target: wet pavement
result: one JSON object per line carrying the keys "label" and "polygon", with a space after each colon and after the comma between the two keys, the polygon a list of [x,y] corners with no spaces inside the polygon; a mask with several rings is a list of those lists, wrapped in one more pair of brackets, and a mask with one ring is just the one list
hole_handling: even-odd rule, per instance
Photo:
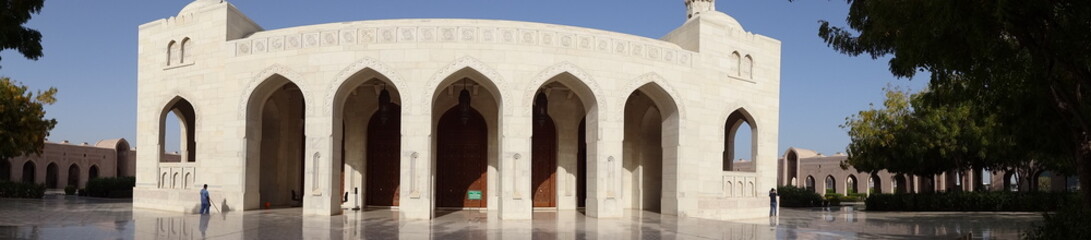
{"label": "wet pavement", "polygon": [[472,211],[438,212],[439,217],[430,221],[401,221],[396,210],[382,209],[354,212],[332,217],[302,217],[300,208],[242,212],[216,213],[206,216],[140,210],[132,211],[131,201],[83,198],[52,195],[40,200],[0,199],[0,239],[955,239],[971,233],[974,239],[1017,239],[1020,232],[1042,219],[1038,213],[1007,213],[862,212],[853,207],[801,209],[782,209],[780,217],[738,221],[718,221],[666,216],[648,212],[633,211],[621,219],[603,219],[589,218],[576,211],[552,211],[536,212],[533,220],[501,220],[494,214]]}

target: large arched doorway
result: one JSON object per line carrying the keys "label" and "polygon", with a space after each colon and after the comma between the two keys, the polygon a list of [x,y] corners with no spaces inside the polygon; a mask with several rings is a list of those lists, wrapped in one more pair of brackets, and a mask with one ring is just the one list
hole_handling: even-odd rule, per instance
{"label": "large arched doorway", "polygon": [[[622,193],[629,200],[622,202],[630,208],[658,212],[662,212],[664,205],[673,204],[673,195],[675,190],[673,178],[666,178],[665,169],[668,165],[672,170],[677,162],[678,120],[678,112],[673,98],[657,85],[651,82],[631,93],[626,102],[624,112],[624,137],[623,146],[624,152],[622,164],[625,171],[623,175],[624,181]],[[672,201],[665,203],[664,199]],[[672,173],[668,176],[676,176]]]}
{"label": "large arched doorway", "polygon": [[531,179],[533,195],[533,207],[556,207],[557,165],[557,128],[552,117],[549,115],[548,108],[549,101],[545,93],[540,93],[536,96],[533,108],[532,126],[533,124],[532,147],[532,170]]}
{"label": "large arched doorway", "polygon": [[22,179],[21,179],[23,183],[35,183],[36,181],[36,168],[35,164],[31,161],[27,160],[29,161],[26,161],[22,168]]}
{"label": "large arched doorway", "polygon": [[444,113],[438,124],[437,157],[437,207],[469,207],[480,208],[487,207],[488,193],[487,181],[488,129],[484,117],[476,110],[471,107],[472,99],[469,90],[464,89],[459,91],[459,104]]}
{"label": "large arched doorway", "polygon": [[562,72],[544,81],[535,91],[530,104],[532,132],[532,172],[530,188],[534,195],[533,206],[563,209],[572,209],[585,206],[587,195],[587,164],[588,159],[587,138],[587,127],[596,128],[597,110],[596,95],[582,78],[568,72]]}
{"label": "large arched doorway", "polygon": [[723,171],[756,172],[756,167],[757,127],[754,123],[753,117],[744,109],[740,108],[732,112],[728,117],[725,124],[725,135],[723,158]]}
{"label": "large arched doorway", "polygon": [[250,97],[247,107],[247,199],[245,203],[245,209],[297,207],[302,206],[304,192],[312,192],[304,188],[305,149],[305,101],[302,92],[298,86],[282,76],[274,75],[259,86]]}
{"label": "large arched doorway", "polygon": [[905,176],[903,175],[895,175],[892,180],[894,190],[894,194],[895,193],[901,194],[908,193],[909,189],[908,188],[908,181],[907,181]]}
{"label": "large arched doorway", "polygon": [[52,189],[59,188],[59,168],[56,163],[51,163],[47,165],[46,178],[46,187]]}
{"label": "large arched doorway", "polygon": [[11,163],[6,159],[0,159],[0,181],[10,181],[12,168],[11,170]]}
{"label": "large arched doorway", "polygon": [[80,169],[78,165],[74,164],[73,164],[69,167],[68,171],[67,180],[67,185],[65,186],[73,186],[79,188],[80,186]]}
{"label": "large arched doorway", "polygon": [[335,156],[335,162],[340,163],[341,178],[341,192],[349,202],[349,206],[372,206],[387,207],[400,205],[402,146],[402,97],[396,85],[385,75],[370,68],[364,68],[347,77],[336,92],[333,101],[335,142],[339,143],[338,148],[339,156]]}
{"label": "large arched doorway", "polygon": [[868,188],[869,186],[868,193],[871,194],[879,194],[883,193],[882,189],[882,184],[881,177],[877,174],[872,174],[870,178],[869,179]]}
{"label": "large arched doorway", "polygon": [[390,90],[384,89],[379,92],[378,108],[368,122],[366,155],[367,169],[366,183],[367,193],[367,205],[376,206],[399,206],[400,163],[401,127],[401,107],[390,99]]}
{"label": "large arched doorway", "polygon": [[98,178],[100,176],[99,169],[97,166],[98,165],[92,165],[89,169],[88,180],[89,178],[89,180]]}
{"label": "large arched doorway", "polygon": [[499,90],[488,77],[471,68],[464,68],[448,76],[434,92],[432,109],[435,138],[434,146],[435,174],[435,203],[437,208],[496,208],[499,198],[489,193],[496,193],[499,186],[496,174],[500,159],[501,138],[500,134],[501,98]]}

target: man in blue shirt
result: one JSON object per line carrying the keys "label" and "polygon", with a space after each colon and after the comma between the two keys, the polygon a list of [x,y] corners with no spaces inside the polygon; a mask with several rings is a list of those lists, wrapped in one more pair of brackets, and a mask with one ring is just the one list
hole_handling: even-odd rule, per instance
{"label": "man in blue shirt", "polygon": [[777,214],[777,197],[779,196],[775,188],[770,190],[769,194],[771,206],[770,204],[770,216],[776,216]]}
{"label": "man in blue shirt", "polygon": [[209,214],[210,203],[211,203],[207,189],[207,184],[203,184],[203,188],[200,192],[201,201],[201,205],[200,214]]}

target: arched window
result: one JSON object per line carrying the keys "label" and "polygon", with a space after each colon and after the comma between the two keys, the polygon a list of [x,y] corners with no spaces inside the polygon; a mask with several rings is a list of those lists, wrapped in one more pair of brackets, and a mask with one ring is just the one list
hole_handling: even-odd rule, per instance
{"label": "arched window", "polygon": [[728,68],[729,73],[733,76],[741,76],[740,69],[742,59],[740,54],[737,52],[733,52],[729,62],[729,70]]}
{"label": "arched window", "polygon": [[810,176],[809,175],[806,179],[805,188],[813,192],[816,190],[815,187],[815,181],[814,177]]}
{"label": "arched window", "polygon": [[192,43],[188,37],[182,40],[180,50],[181,48],[180,54],[180,58],[179,62],[182,63],[192,62],[191,55]]}
{"label": "arched window", "polygon": [[725,134],[723,164],[723,171],[756,172],[757,162],[757,158],[756,154],[758,138],[758,127],[754,123],[754,119],[745,109],[741,108],[731,113],[726,120],[725,127]]}
{"label": "arched window", "polygon": [[[196,162],[196,130],[195,111],[193,105],[185,99],[178,97],[165,107],[160,117],[159,139],[158,139],[161,153],[159,162]],[[178,155],[167,154],[176,152]]]}
{"label": "arched window", "polygon": [[727,182],[726,183],[726,191],[725,189],[726,194],[730,197],[730,196],[734,196],[733,192],[734,194],[733,182],[729,181]]}
{"label": "arched window", "polygon": [[161,174],[159,183],[159,187],[162,188],[168,188],[169,186],[168,184],[167,173],[165,172]]}
{"label": "arched window", "polygon": [[830,193],[836,193],[836,179],[831,175],[829,175],[825,180],[825,193],[829,194]]}
{"label": "arched window", "polygon": [[753,60],[751,56],[747,55],[744,59],[743,57],[742,63],[740,67],[741,77],[747,79],[752,79],[753,77]]}
{"label": "arched window", "polygon": [[172,66],[178,59],[179,47],[176,41],[171,41],[168,43],[167,56],[167,61],[166,65],[168,66]]}

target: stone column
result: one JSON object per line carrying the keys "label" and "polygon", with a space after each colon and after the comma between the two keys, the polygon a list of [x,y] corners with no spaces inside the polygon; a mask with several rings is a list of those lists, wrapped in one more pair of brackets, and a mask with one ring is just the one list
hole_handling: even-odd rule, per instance
{"label": "stone column", "polygon": [[621,156],[623,148],[622,142],[624,134],[624,122],[620,116],[615,119],[611,119],[601,116],[594,111],[589,111],[586,121],[587,141],[587,177],[588,184],[587,189],[586,212],[588,216],[599,218],[617,218],[623,215],[621,207],[621,173],[622,169]]}
{"label": "stone column", "polygon": [[333,159],[341,158],[340,144],[334,144],[334,131],[340,131],[341,125],[334,123],[331,109],[314,103],[319,101],[308,99],[304,130],[305,134],[304,167],[304,187],[302,191],[304,202],[303,211],[304,215],[331,216],[341,214],[340,201],[340,194],[335,191],[334,187],[338,185],[341,177],[340,162],[334,163]]}
{"label": "stone column", "polygon": [[[402,143],[399,204],[399,213],[402,218],[413,220],[420,220],[429,219],[433,216],[434,205],[433,188],[435,179],[433,150],[432,115],[427,113],[432,109],[408,106],[409,101],[405,101],[403,106],[402,119]],[[411,111],[409,110],[424,109],[423,113],[419,111]]]}
{"label": "stone column", "polygon": [[[532,157],[531,150],[532,120],[529,116],[531,109],[516,108],[515,112],[523,114],[508,115],[505,112],[501,119],[500,130],[503,134],[499,140],[502,154],[498,167],[500,175],[498,187],[500,188],[500,218],[505,219],[531,219],[533,211],[533,192],[531,185],[531,177]],[[504,104],[514,104],[509,102]]]}

